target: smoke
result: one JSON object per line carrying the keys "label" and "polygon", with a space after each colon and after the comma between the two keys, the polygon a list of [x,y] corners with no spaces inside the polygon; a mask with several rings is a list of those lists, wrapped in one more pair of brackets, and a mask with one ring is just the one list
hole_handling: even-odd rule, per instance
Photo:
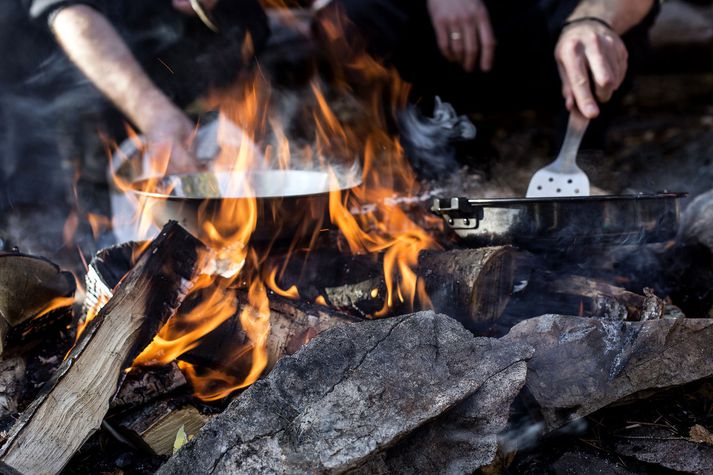
{"label": "smoke", "polygon": [[410,106],[400,114],[398,119],[401,133],[401,142],[415,169],[425,178],[437,178],[458,168],[455,147],[455,143],[474,139],[476,134],[476,128],[466,116],[459,116],[451,104],[442,101],[437,96],[432,117],[424,117],[414,106]]}

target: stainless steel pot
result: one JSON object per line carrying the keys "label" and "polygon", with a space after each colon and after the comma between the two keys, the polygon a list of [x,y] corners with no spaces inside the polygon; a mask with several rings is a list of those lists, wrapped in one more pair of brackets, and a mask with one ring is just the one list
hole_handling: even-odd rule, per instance
{"label": "stainless steel pot", "polygon": [[[124,142],[114,156],[111,173],[130,185],[129,190],[112,190],[112,209],[115,215],[124,215],[123,221],[134,221],[132,204],[138,197],[150,214],[154,224],[159,228],[169,220],[176,220],[194,235],[209,242],[205,225],[207,221],[216,222],[223,236],[229,235],[245,225],[246,216],[247,204],[255,200],[258,221],[251,239],[251,243],[310,238],[321,229],[328,227],[328,201],[330,192],[347,190],[361,184],[361,171],[358,164],[347,170],[342,169],[336,179],[323,170],[260,170],[248,172],[213,172],[193,175],[164,177],[150,186],[145,171],[149,169],[145,159],[134,138]],[[220,151],[216,144],[217,125],[213,123],[199,129],[196,148],[199,159],[208,160]],[[137,235],[129,225],[114,231],[120,241],[141,240],[148,236]],[[198,183],[207,181],[215,184],[212,188],[186,186],[193,182]]]}
{"label": "stainless steel pot", "polygon": [[634,195],[523,199],[476,199],[458,198],[434,200],[432,207],[433,212],[443,217],[449,227],[470,245],[479,246],[514,244],[527,249],[555,250],[583,246],[606,246],[662,242],[675,237],[680,219],[680,198],[685,197],[685,193],[635,194]]}

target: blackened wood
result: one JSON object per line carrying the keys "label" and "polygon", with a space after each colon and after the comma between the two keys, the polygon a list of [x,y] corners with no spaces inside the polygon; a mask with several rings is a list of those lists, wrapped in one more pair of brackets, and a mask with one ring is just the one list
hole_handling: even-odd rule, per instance
{"label": "blackened wood", "polygon": [[[327,307],[288,299],[275,295],[270,295],[270,333],[267,344],[268,362],[265,372],[269,371],[279,359],[296,352],[316,336],[326,330],[338,326],[356,322],[360,319]],[[224,363],[231,360],[232,354],[244,344],[250,344],[247,335],[242,328],[239,318],[242,308],[242,304],[236,314],[202,339],[202,344],[195,349],[183,355],[179,359],[194,364],[222,370],[240,377],[244,371],[249,371],[249,367],[243,368],[239,366],[225,367]],[[239,302],[247,302],[247,294],[242,291],[237,291]]]}
{"label": "blackened wood", "polygon": [[[434,309],[457,318],[467,324],[489,323],[497,319],[507,305],[512,291],[519,252],[509,246],[475,249],[462,249],[446,251],[425,251],[421,253],[416,271],[418,278],[422,280]],[[315,251],[306,256],[293,256],[287,266],[278,274],[280,286],[284,289],[296,284],[301,297],[313,300],[321,296],[328,305],[363,316],[372,315],[383,308],[387,295],[382,262],[372,256],[345,256],[333,251]],[[391,313],[408,310],[396,303]],[[427,302],[416,302],[416,308],[427,306]]]}
{"label": "blackened wood", "polygon": [[47,309],[50,303],[59,299],[63,299],[64,306],[70,305],[76,286],[72,275],[67,272],[62,272],[58,266],[46,259],[18,253],[0,253],[0,353],[2,353],[5,342],[5,338],[9,330],[37,316]]}
{"label": "blackened wood", "polygon": [[187,382],[183,374],[178,367],[176,363],[172,363],[159,367],[135,367],[126,375],[119,389],[111,402],[111,409],[120,407],[141,405],[160,397],[185,386]]}
{"label": "blackened wood", "polygon": [[150,341],[159,329],[180,305],[191,285],[192,278],[204,255],[203,245],[174,222],[169,222],[118,286],[112,298],[90,323],[66,359],[32,404],[23,412],[0,450],[0,461],[23,473],[58,473],[92,433],[98,429],[109,407],[111,398],[115,392],[123,370]]}

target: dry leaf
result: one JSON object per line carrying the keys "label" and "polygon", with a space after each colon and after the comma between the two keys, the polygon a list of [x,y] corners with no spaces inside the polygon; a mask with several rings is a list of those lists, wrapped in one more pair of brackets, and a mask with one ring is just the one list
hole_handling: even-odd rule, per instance
{"label": "dry leaf", "polygon": [[704,443],[713,446],[713,434],[707,429],[701,425],[697,424],[692,426],[690,430],[689,436],[692,441],[698,443]]}

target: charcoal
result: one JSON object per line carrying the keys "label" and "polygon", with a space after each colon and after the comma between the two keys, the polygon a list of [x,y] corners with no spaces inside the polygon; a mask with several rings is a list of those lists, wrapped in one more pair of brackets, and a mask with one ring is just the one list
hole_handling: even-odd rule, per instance
{"label": "charcoal", "polygon": [[528,362],[527,388],[539,405],[548,429],[555,429],[617,401],[641,391],[666,388],[713,376],[713,355],[709,343],[713,335],[713,321],[709,319],[693,319],[683,318],[652,320],[640,322],[626,322],[557,315],[545,315],[524,321],[515,326],[504,339],[509,341],[527,343],[536,349],[534,357]]}
{"label": "charcoal", "polygon": [[266,378],[256,383],[235,400],[221,415],[217,416],[158,471],[162,474],[185,473],[185,467],[191,467],[193,473],[339,473],[359,468],[419,428],[463,402],[494,378],[498,378],[529,357],[532,350],[526,345],[485,338],[475,338],[453,319],[429,311],[416,314],[337,327],[323,333],[294,355],[283,358]]}

